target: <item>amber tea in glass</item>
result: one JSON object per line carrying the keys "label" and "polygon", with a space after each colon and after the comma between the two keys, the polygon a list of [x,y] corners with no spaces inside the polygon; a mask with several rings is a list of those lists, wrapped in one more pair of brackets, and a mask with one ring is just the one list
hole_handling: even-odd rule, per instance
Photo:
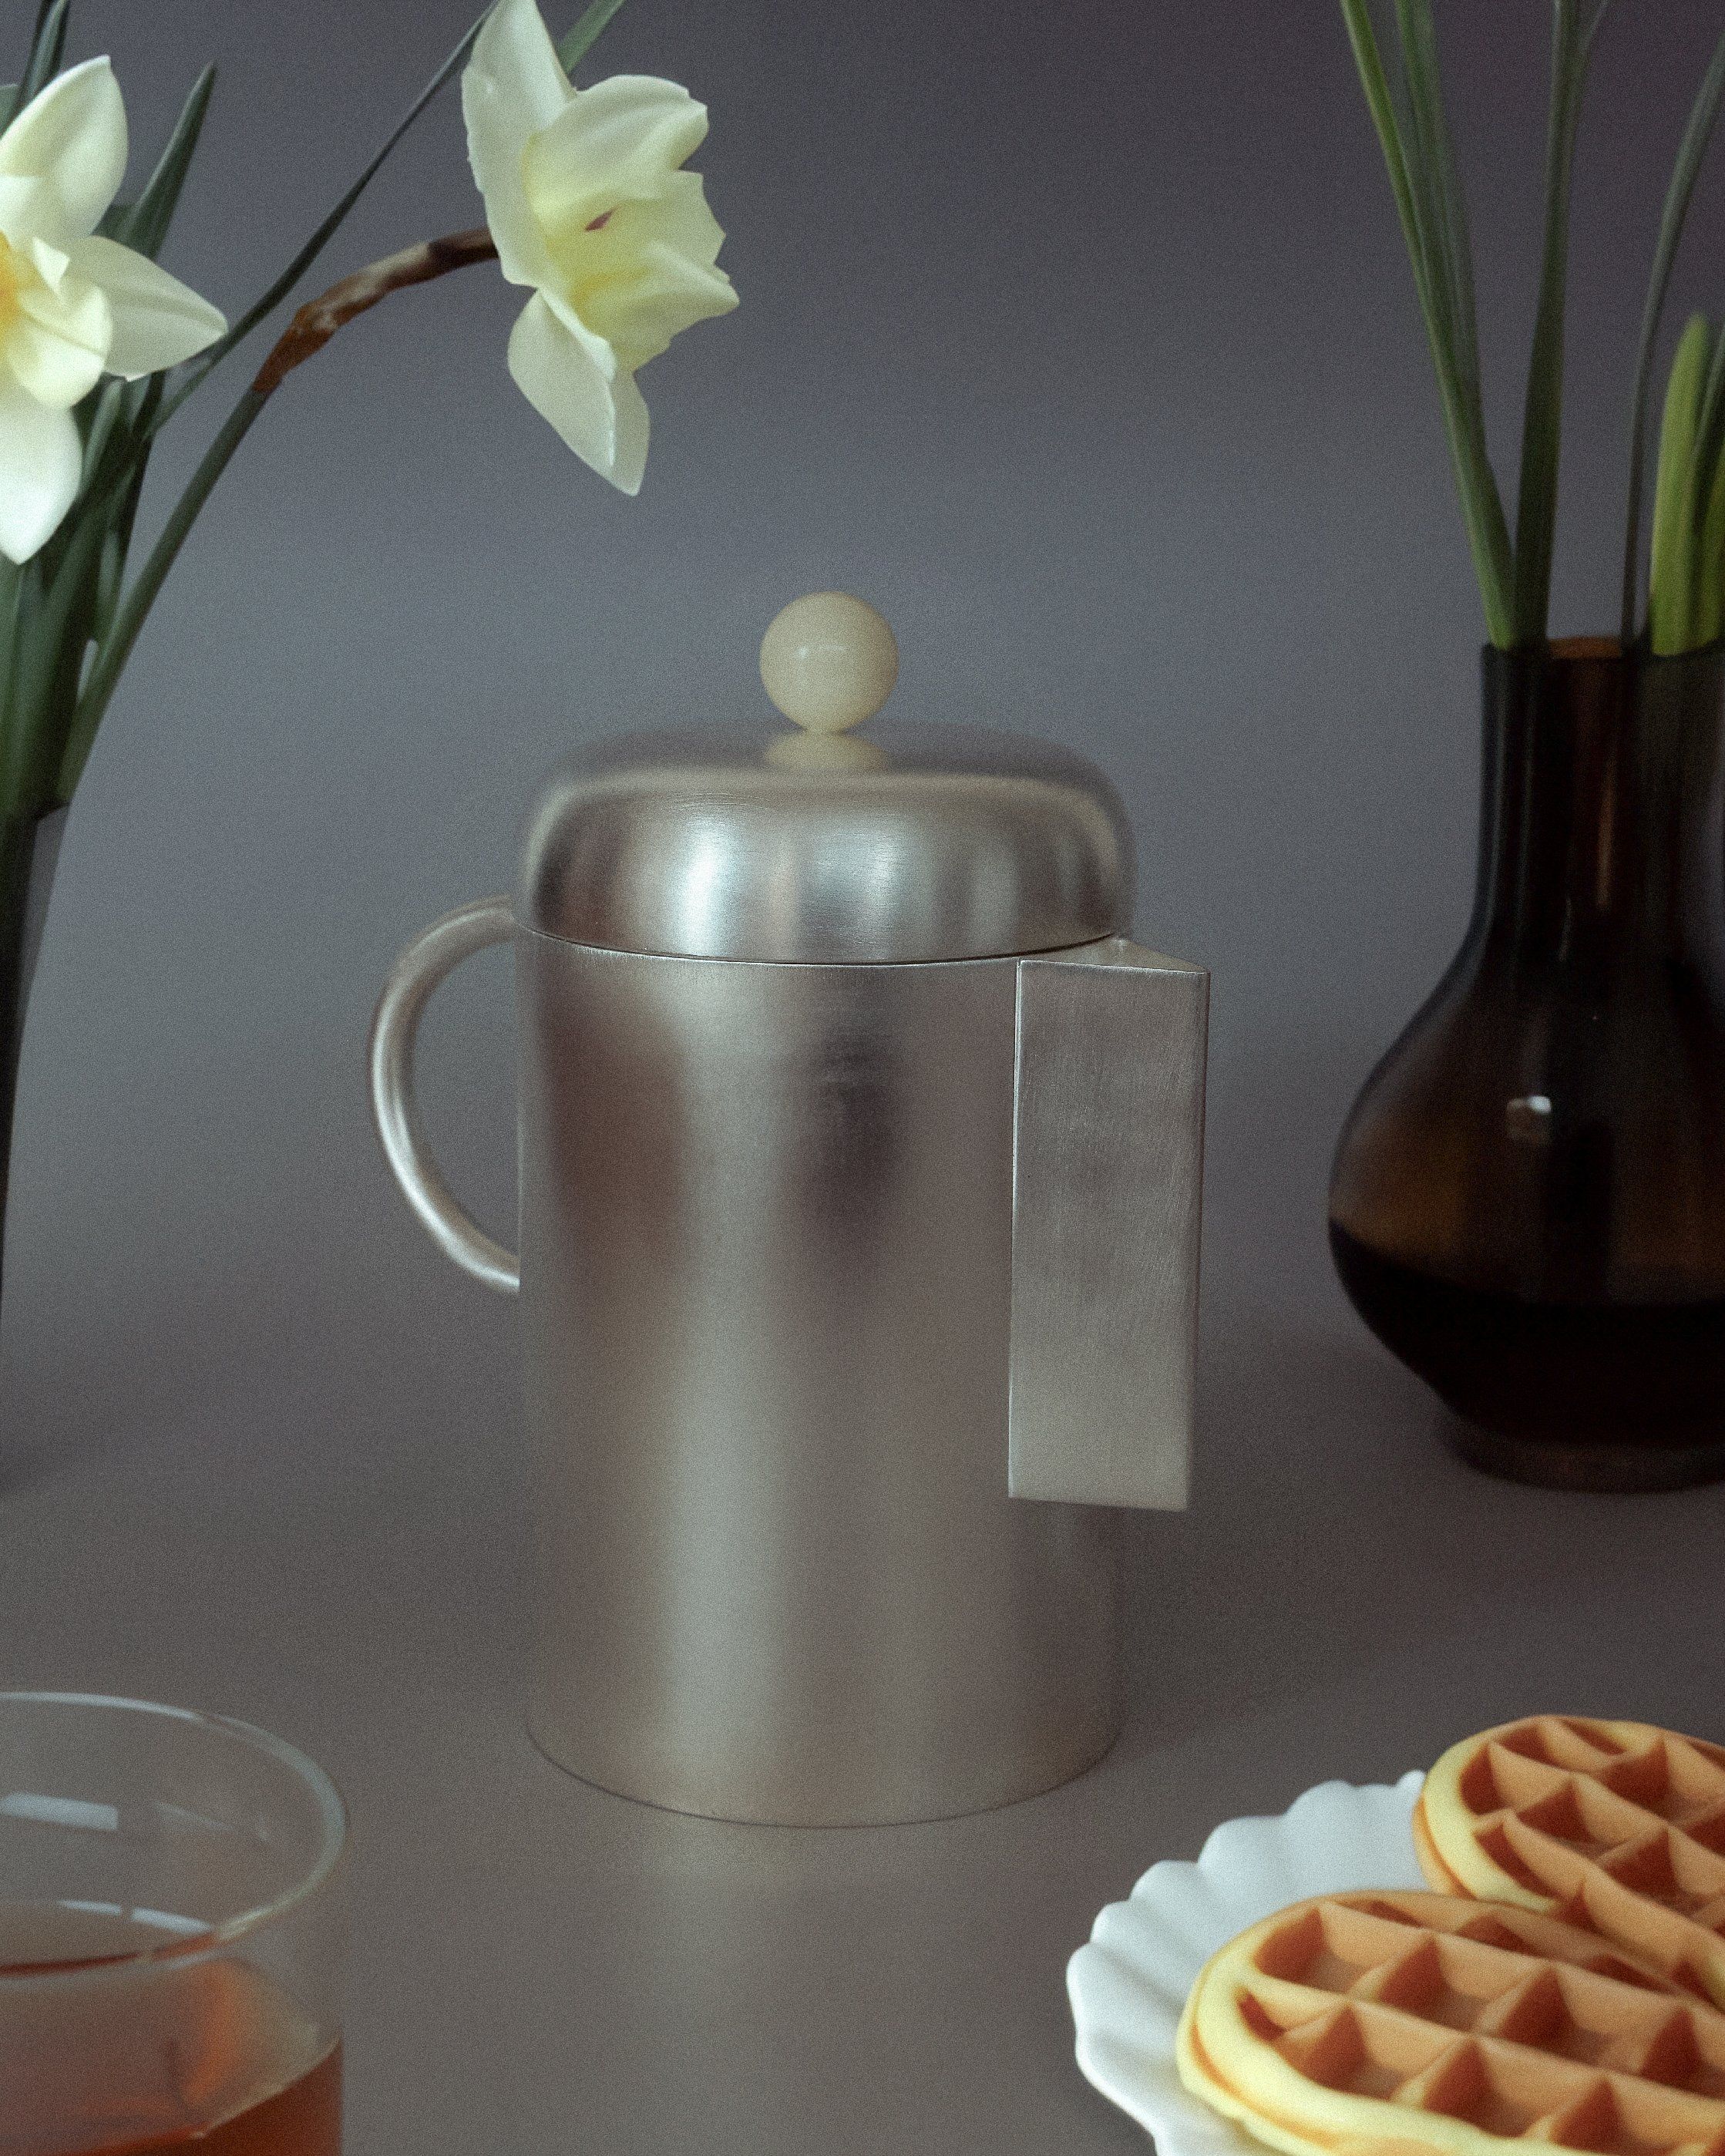
{"label": "amber tea in glass", "polygon": [[68,1695],[0,1694],[0,2156],[146,2156],[182,2148],[191,2156],[340,2156],[342,1806],[326,1776],[285,1743],[240,1723],[133,1702]]}

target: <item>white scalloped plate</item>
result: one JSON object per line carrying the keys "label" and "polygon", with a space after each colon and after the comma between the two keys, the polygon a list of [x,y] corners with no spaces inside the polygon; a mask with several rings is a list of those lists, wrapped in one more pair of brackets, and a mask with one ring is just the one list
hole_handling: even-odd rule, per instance
{"label": "white scalloped plate", "polygon": [[1068,1989],[1076,2025],[1077,2063],[1091,2083],[1153,2135],[1159,2156],[1264,2156],[1245,2132],[1188,2094],[1178,2078],[1174,2053],[1176,2030],[1190,1985],[1209,1956],[1247,1927],[1289,1903],[1313,1895],[1374,1887],[1425,1887],[1414,1854],[1409,1821],[1425,1775],[1415,1770],[1393,1786],[1327,1782],[1305,1792],[1281,1817],[1233,1819],[1212,1831],[1197,1861],[1158,1861],[1137,1881],[1129,1900],[1106,1906],[1068,1967]]}

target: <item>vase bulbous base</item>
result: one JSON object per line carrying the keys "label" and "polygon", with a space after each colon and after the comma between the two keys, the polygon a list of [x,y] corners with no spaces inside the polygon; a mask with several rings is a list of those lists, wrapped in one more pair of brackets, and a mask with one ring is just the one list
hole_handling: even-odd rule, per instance
{"label": "vase bulbous base", "polygon": [[1451,1449],[1474,1466],[1509,1479],[1547,1487],[1605,1493],[1656,1493],[1725,1479],[1725,1299],[1658,1303],[1539,1303],[1457,1286],[1381,1255],[1332,1220],[1329,1240],[1339,1277],[1357,1311],[1383,1343],[1431,1388],[1451,1412],[1442,1435]]}
{"label": "vase bulbous base", "polygon": [[1545,1440],[1524,1440],[1504,1433],[1491,1431],[1451,1415],[1441,1433],[1450,1449],[1469,1465],[1502,1478],[1544,1488],[1604,1495],[1651,1495],[1686,1489],[1725,1479],[1725,1440],[1647,1444],[1637,1436],[1618,1443],[1608,1440],[1567,1445]]}
{"label": "vase bulbous base", "polygon": [[1455,958],[1363,1086],[1339,1138],[1329,1194],[1332,1251],[1344,1287],[1368,1325],[1461,1419],[1446,1433],[1452,1450],[1485,1470],[1550,1487],[1619,1492],[1665,1490],[1725,1478],[1725,644],[1670,658],[1587,639],[1482,654],[1481,808],[1473,910]]}

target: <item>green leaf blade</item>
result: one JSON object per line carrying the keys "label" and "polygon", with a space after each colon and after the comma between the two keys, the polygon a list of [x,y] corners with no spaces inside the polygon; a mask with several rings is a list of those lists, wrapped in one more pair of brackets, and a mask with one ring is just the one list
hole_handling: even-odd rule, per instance
{"label": "green leaf blade", "polygon": [[61,69],[69,23],[69,0],[42,0],[27,60],[17,89],[14,110],[22,110]]}
{"label": "green leaf blade", "polygon": [[624,3],[624,0],[593,0],[557,45],[557,57],[566,73],[572,73]]}
{"label": "green leaf blade", "polygon": [[1622,583],[1621,634],[1625,649],[1634,641],[1639,589],[1639,556],[1644,492],[1647,426],[1653,357],[1675,257],[1699,172],[1725,95],[1725,35],[1721,36],[1691,109],[1667,192],[1643,313],[1630,411],[1629,468]]}
{"label": "green leaf blade", "polygon": [[1445,427],[1466,534],[1491,643],[1506,648],[1514,641],[1513,552],[1486,442],[1477,362],[1471,261],[1466,212],[1448,140],[1429,0],[1398,0],[1399,79],[1409,117],[1404,129],[1367,0],[1340,0],[1368,110],[1378,133],[1402,228],[1437,378]]}
{"label": "green leaf blade", "polygon": [[109,701],[148,613],[211,491],[238,446],[264,408],[268,399],[249,389],[241,396],[192,475],[134,582],[112,610],[110,621],[97,649],[68,731],[54,779],[55,798],[69,802],[84,769]]}
{"label": "green leaf blade", "polygon": [[1546,151],[1544,227],[1538,300],[1525,393],[1515,547],[1515,608],[1517,641],[1525,645],[1544,642],[1548,634],[1560,467],[1570,197],[1575,142],[1590,48],[1604,9],[1600,6],[1584,30],[1578,0],[1554,0],[1550,99]]}
{"label": "green leaf blade", "polygon": [[194,85],[148,182],[136,199],[115,219],[109,236],[154,260],[165,241],[199,140],[216,81],[216,69],[213,65],[204,68]]}
{"label": "green leaf blade", "polygon": [[1472,403],[1478,398],[1479,371],[1471,234],[1464,194],[1455,167],[1444,99],[1430,0],[1396,0],[1409,105],[1419,149],[1413,172],[1425,200],[1425,220],[1434,247],[1434,281],[1443,295],[1458,382]]}
{"label": "green leaf blade", "polygon": [[1706,317],[1696,314],[1688,322],[1676,348],[1664,400],[1652,521],[1649,627],[1651,648],[1656,655],[1674,655],[1691,647],[1692,639],[1692,594],[1695,588],[1695,533],[1692,513],[1694,461],[1702,397],[1712,354],[1713,334]]}
{"label": "green leaf blade", "polygon": [[[1693,627],[1696,644],[1703,645],[1717,642],[1725,630],[1725,455],[1717,456],[1711,468],[1711,479],[1704,492],[1704,509],[1697,556]],[[1722,336],[1715,353],[1725,349],[1725,336]]]}
{"label": "green leaf blade", "polygon": [[285,300],[324,250],[400,141],[430,104],[465,64],[490,11],[489,7],[471,24],[372,157],[276,278],[214,344],[192,362],[170,396],[165,399],[154,423],[157,432],[229,353]]}

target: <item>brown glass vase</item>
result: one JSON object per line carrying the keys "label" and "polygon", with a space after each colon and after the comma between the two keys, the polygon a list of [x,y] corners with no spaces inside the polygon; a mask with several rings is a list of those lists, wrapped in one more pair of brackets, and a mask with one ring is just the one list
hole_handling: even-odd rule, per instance
{"label": "brown glass vase", "polygon": [[1526,1481],[1601,1491],[1668,1489],[1725,1476],[1725,814],[1722,814],[1722,655],[1718,648],[1669,660],[1581,639],[1537,650],[1483,654],[1483,793],[1476,906],[1461,949],[1435,992],[1368,1080],[1341,1136],[1330,1190],[1331,1246],[1343,1286],[1368,1326],[1454,1410],[1448,1440],[1475,1465]]}
{"label": "brown glass vase", "polygon": [[0,818],[0,1279],[3,1279],[3,1255],[14,1109],[26,1011],[67,811],[59,808],[46,814]]}

